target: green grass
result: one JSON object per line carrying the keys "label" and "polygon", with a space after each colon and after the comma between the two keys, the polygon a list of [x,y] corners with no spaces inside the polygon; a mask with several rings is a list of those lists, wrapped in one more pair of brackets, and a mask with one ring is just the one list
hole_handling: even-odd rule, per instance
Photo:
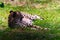
{"label": "green grass", "polygon": [[[15,7],[13,7],[9,5],[5,5],[5,7],[4,8],[0,8],[0,29],[1,31],[0,31],[0,38],[1,40],[19,40],[20,39],[20,40],[60,40],[60,9],[46,9],[49,8],[49,6],[53,8],[53,7],[56,7],[57,8],[56,6],[58,6],[59,5],[51,4],[47,7],[47,8],[41,8],[41,9],[32,8],[28,6],[25,6],[25,7],[19,7],[19,6],[15,6]],[[20,29],[11,29],[8,27],[8,22],[7,22],[8,21],[8,15],[9,15],[9,12],[10,10],[15,10],[16,11],[17,10],[18,11],[26,12],[29,13],[33,15],[35,14],[38,15],[44,18],[44,20],[36,20],[36,21],[34,21],[34,24],[42,27],[42,28],[49,28],[50,30],[44,30],[44,29],[43,30],[30,30],[30,29],[25,29],[22,31]],[[55,6],[54,5],[55,5]],[[53,6],[53,7],[52,7]]]}

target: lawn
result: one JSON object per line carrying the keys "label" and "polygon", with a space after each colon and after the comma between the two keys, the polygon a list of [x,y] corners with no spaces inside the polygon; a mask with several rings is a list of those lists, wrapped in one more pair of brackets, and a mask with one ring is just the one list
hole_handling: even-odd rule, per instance
{"label": "lawn", "polygon": [[[60,40],[60,8],[58,4],[59,3],[49,3],[47,7],[45,8],[33,8],[29,6],[28,5],[23,7],[17,6],[14,7],[10,5],[6,5],[6,3],[4,8],[2,8],[0,6],[0,39],[3,40]],[[18,11],[25,12],[29,13],[33,15],[35,14],[40,16],[44,18],[44,20],[38,20],[34,21],[34,24],[39,26],[43,28],[48,28],[51,30],[44,30],[46,29],[38,30],[32,30],[28,28],[27,28],[23,30],[22,30],[19,28],[14,29],[10,29],[8,26],[8,18],[10,9],[11,10]]]}

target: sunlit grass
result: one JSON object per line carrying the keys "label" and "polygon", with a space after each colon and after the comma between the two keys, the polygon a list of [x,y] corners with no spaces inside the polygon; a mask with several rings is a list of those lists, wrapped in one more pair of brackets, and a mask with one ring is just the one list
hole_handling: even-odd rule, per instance
{"label": "sunlit grass", "polygon": [[[38,24],[35,23],[33,23],[42,27],[46,27],[54,29],[55,28],[59,28],[60,24],[59,26],[60,22],[59,24],[60,20],[60,19],[59,15],[60,17],[59,10],[60,9],[55,10],[51,9],[53,10],[41,9],[36,9],[32,8],[34,9],[30,8],[27,9],[27,7],[12,7],[8,6],[7,8],[7,6],[3,8],[0,8],[1,9],[0,12],[0,25],[6,25],[7,27],[7,22],[10,9],[11,10],[15,10],[25,12],[29,13],[33,15],[35,14],[40,16],[44,18],[44,20],[40,20],[38,21],[37,19],[37,22]],[[40,23],[38,23],[38,22],[39,22]]]}

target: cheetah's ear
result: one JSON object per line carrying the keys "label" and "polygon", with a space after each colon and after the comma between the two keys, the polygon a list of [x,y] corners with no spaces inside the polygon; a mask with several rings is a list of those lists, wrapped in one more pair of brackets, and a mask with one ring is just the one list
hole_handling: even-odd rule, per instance
{"label": "cheetah's ear", "polygon": [[17,14],[16,11],[10,10],[10,13],[13,18],[16,17]]}
{"label": "cheetah's ear", "polygon": [[13,12],[13,17],[16,17],[17,15],[17,13],[15,12]]}
{"label": "cheetah's ear", "polygon": [[10,13],[14,12],[12,11],[14,10],[10,10]]}

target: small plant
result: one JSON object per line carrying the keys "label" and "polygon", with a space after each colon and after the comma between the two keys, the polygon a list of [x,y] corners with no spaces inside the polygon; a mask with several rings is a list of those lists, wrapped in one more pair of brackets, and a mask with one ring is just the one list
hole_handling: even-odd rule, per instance
{"label": "small plant", "polygon": [[2,7],[4,7],[4,3],[0,3],[0,7],[4,8]]}

